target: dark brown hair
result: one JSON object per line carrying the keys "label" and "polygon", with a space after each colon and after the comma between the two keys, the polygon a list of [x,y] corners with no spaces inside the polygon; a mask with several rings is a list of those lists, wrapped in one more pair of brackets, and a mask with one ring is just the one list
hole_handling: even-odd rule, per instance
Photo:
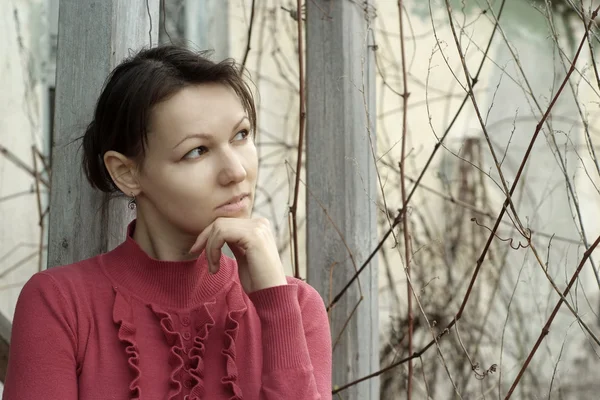
{"label": "dark brown hair", "polygon": [[92,186],[104,192],[112,193],[119,192],[104,164],[103,157],[107,151],[113,150],[135,159],[143,158],[147,141],[149,119],[153,106],[169,98],[186,86],[205,83],[222,83],[231,87],[239,97],[254,129],[256,125],[256,110],[251,90],[242,77],[237,64],[231,59],[216,63],[207,58],[205,52],[197,53],[183,47],[166,45],[143,50],[125,60],[112,71],[103,88],[95,109],[93,120],[88,126],[83,137],[83,166],[87,178]]}

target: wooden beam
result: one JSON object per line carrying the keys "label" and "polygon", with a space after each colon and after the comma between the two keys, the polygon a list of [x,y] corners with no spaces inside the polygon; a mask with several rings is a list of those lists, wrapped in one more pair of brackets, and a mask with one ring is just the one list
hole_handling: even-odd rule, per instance
{"label": "wooden beam", "polygon": [[[319,291],[327,304],[356,273],[347,248],[351,249],[357,268],[364,262],[377,243],[376,208],[377,190],[374,158],[375,140],[375,109],[374,58],[370,28],[370,2],[312,0],[306,2],[307,16],[306,28],[307,92],[306,170],[307,192],[307,258],[308,282]],[[339,386],[379,370],[378,294],[377,263],[373,260],[360,276],[361,293],[356,281],[329,314],[334,343],[341,334],[333,355],[333,384]],[[375,377],[344,391],[343,399],[379,399],[379,381]],[[353,311],[362,294],[363,299],[352,316]]]}
{"label": "wooden beam", "polygon": [[11,322],[0,312],[0,381],[4,384],[6,375],[8,363],[8,358],[10,341],[11,329],[12,329]]}
{"label": "wooden beam", "polygon": [[121,60],[142,47],[158,42],[159,0],[134,1],[114,0],[60,0],[59,21],[56,104],[52,170],[48,260],[49,267],[71,263],[108,251],[120,243],[124,238],[126,223],[132,216],[123,201],[111,201],[89,186],[81,168],[80,140],[86,125],[90,122],[97,97],[108,74]]}

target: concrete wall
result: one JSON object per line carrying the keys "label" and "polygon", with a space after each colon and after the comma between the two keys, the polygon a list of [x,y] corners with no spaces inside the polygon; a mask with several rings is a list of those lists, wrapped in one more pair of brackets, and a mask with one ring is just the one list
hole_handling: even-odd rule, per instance
{"label": "concrete wall", "polygon": [[[33,170],[32,145],[47,154],[48,142],[47,136],[49,127],[47,123],[48,103],[48,88],[53,78],[47,69],[49,52],[48,17],[46,1],[41,0],[0,2],[0,27],[3,39],[0,46],[0,144],[29,169]],[[0,156],[0,311],[11,319],[17,297],[23,283],[38,269],[40,240],[39,217],[35,180],[32,175],[5,154]],[[40,190],[43,206],[47,204],[47,189],[42,185]],[[41,162],[37,164],[42,169]]]}

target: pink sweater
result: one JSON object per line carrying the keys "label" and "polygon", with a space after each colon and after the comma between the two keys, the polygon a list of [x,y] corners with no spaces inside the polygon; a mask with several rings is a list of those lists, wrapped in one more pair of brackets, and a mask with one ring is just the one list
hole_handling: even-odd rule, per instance
{"label": "pink sweater", "polygon": [[322,299],[314,289],[300,280],[288,278],[288,285],[266,289],[246,295],[239,282],[235,260],[222,256],[220,272],[209,276],[204,254],[196,261],[176,262],[157,261],[149,257],[129,236],[124,243],[111,252],[75,264],[50,269],[34,275],[23,288],[16,307],[3,400],[113,400],[138,399],[142,400],[257,399],[272,400],[331,399],[331,345],[328,319]]}

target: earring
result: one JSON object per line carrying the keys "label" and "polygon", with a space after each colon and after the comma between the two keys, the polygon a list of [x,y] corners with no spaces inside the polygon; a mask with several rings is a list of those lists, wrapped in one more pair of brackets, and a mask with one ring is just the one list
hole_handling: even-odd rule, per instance
{"label": "earring", "polygon": [[128,202],[128,208],[132,210],[136,209],[136,198],[132,191],[130,200]]}

